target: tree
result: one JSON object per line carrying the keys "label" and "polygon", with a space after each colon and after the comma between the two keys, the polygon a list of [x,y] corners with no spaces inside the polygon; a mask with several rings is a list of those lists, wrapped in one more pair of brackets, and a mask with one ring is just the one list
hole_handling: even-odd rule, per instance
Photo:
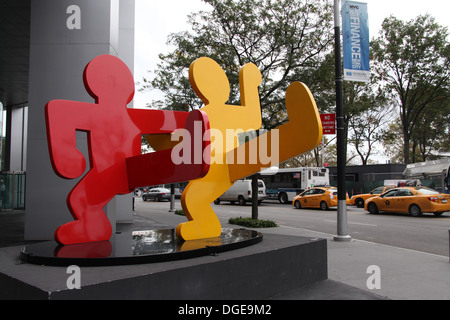
{"label": "tree", "polygon": [[448,30],[436,23],[434,18],[428,15],[424,15],[405,23],[392,16],[384,20],[379,38],[372,42],[372,50],[376,73],[380,82],[398,109],[401,125],[403,140],[403,157],[406,164],[410,163],[410,144],[414,130],[420,119],[432,105],[447,100],[449,91],[449,69],[450,47],[447,40]]}
{"label": "tree", "polygon": [[[345,135],[344,139],[345,152],[347,158],[347,149],[349,138],[348,136],[349,132],[350,123],[353,122],[353,123],[359,119],[363,122],[367,119],[361,118],[361,114],[365,112],[371,108],[370,99],[370,86],[357,82],[344,82],[343,88],[344,110],[344,129]],[[346,159],[346,163],[349,161]]]}
{"label": "tree", "polygon": [[[432,105],[427,110],[420,118],[414,129],[409,146],[411,157],[411,163],[437,159],[440,152],[448,152],[450,149],[450,99],[445,102]],[[399,118],[393,120],[383,135],[383,145],[388,155],[393,163],[403,163],[402,133],[401,122]]]}
{"label": "tree", "polygon": [[432,104],[427,110],[418,120],[415,129],[412,134],[411,140],[412,150],[412,162],[422,162],[436,158],[439,151],[450,151],[449,140],[450,142],[450,98],[444,103]]}
{"label": "tree", "polygon": [[390,122],[390,115],[392,108],[390,108],[384,92],[379,87],[376,80],[376,76],[372,75],[368,84],[363,84],[355,82],[345,83],[344,90],[346,94],[345,99],[345,123],[348,129],[347,133],[350,135],[347,140],[349,144],[352,144],[361,160],[362,165],[367,165],[370,157],[374,153],[375,145],[383,140],[387,123]]}
{"label": "tree", "polygon": [[315,148],[309,151],[285,161],[281,165],[280,163],[280,168],[310,167],[321,167],[324,162],[334,165],[336,164],[336,155],[335,140],[335,136],[330,139],[325,135],[321,144]]}
{"label": "tree", "polygon": [[404,163],[404,156],[402,144],[402,133],[401,122],[399,118],[397,117],[389,124],[383,137],[382,141],[386,154],[390,159],[391,163]]}
{"label": "tree", "polygon": [[189,84],[188,69],[192,62],[203,55],[216,60],[225,71],[230,81],[231,91],[229,103],[239,104],[239,93],[238,72],[240,67],[249,62],[256,64],[261,71],[263,80],[260,89],[260,99],[262,110],[263,127],[270,130],[286,121],[284,100],[287,87],[294,81],[303,81],[308,85],[310,81],[308,76],[321,65],[326,53],[330,51],[332,42],[332,12],[329,1],[323,0],[202,0],[211,6],[212,10],[191,14],[188,21],[192,29],[170,35],[168,42],[175,46],[175,51],[160,55],[161,62],[158,66],[153,80],[144,79],[142,90],[151,89],[159,89],[165,93],[165,109],[190,111],[201,107],[202,103],[195,95]]}
{"label": "tree", "polygon": [[382,106],[375,109],[369,109],[365,111],[357,117],[349,118],[349,127],[352,134],[349,142],[354,145],[355,149],[361,160],[362,165],[367,165],[368,161],[374,150],[375,145],[383,140],[386,130],[385,125],[390,122],[390,118],[388,115],[389,109]]}
{"label": "tree", "polygon": [[[155,72],[156,77],[152,81],[144,80],[143,90],[155,88],[165,92],[165,109],[190,111],[202,107],[202,103],[190,87],[188,76],[188,70],[191,63],[198,58],[204,56],[212,58],[223,68],[230,82],[230,104],[239,104],[239,69],[247,63],[254,63],[262,73],[262,82],[259,89],[263,128],[271,130],[287,121],[285,105],[285,94],[288,87],[293,81],[304,81],[308,86],[310,70],[318,68],[331,48],[332,40],[332,12],[330,2],[325,0],[202,0],[211,6],[212,10],[189,15],[189,23],[192,30],[169,35],[169,43],[175,46],[175,51],[167,54],[160,54],[161,62]],[[253,205],[252,216],[257,218],[257,205]],[[258,187],[253,183],[255,189]]]}

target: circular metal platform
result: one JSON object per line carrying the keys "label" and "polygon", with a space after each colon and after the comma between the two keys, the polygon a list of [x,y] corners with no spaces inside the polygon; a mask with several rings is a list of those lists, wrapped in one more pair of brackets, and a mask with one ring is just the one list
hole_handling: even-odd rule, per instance
{"label": "circular metal platform", "polygon": [[21,249],[20,254],[20,259],[27,263],[54,266],[67,266],[71,265],[84,266],[101,266],[124,265],[160,262],[193,258],[208,255],[212,255],[253,245],[263,240],[263,235],[255,231],[243,229],[222,229],[222,233],[219,237],[196,240],[185,241],[178,239],[174,229],[167,229],[163,230],[152,230],[134,231],[130,233],[115,234],[110,241],[97,242],[63,246],[53,241],[32,244]]}

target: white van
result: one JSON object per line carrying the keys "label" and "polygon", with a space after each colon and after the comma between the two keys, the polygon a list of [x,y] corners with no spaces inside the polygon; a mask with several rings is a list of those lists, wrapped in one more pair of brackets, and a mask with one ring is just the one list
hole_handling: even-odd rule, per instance
{"label": "white van", "polygon": [[[252,180],[237,180],[224,194],[214,201],[215,204],[220,204],[221,201],[230,201],[232,205],[237,202],[241,205],[245,205],[246,201],[252,202]],[[258,180],[258,205],[266,198],[266,188],[264,183],[262,180]]]}

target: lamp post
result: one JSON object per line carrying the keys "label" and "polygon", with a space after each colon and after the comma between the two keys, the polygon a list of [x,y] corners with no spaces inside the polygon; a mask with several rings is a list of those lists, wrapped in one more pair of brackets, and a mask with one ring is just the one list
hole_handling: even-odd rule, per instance
{"label": "lamp post", "polygon": [[350,241],[352,237],[348,234],[347,227],[347,213],[346,200],[345,177],[346,154],[344,118],[343,97],[343,82],[341,58],[341,39],[340,6],[340,0],[334,0],[334,21],[335,43],[335,62],[336,84],[336,110],[337,132],[337,166],[338,188],[337,226],[337,235],[333,237],[335,241]]}

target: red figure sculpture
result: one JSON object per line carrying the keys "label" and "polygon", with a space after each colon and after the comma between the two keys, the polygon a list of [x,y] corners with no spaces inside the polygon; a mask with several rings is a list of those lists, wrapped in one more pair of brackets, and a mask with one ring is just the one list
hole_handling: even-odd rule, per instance
{"label": "red figure sculpture", "polygon": [[[132,74],[124,63],[114,56],[102,55],[92,60],[86,67],[84,73],[84,83],[88,92],[95,100],[96,104],[61,100],[53,100],[47,104],[45,110],[48,144],[52,165],[56,173],[63,178],[72,179],[79,177],[85,172],[86,160],[82,154],[76,147],[76,130],[87,132],[90,166],[90,170],[71,191],[67,198],[67,205],[75,221],[64,224],[55,231],[55,240],[63,245],[110,240],[112,230],[111,225],[103,209],[108,202],[116,195],[130,193],[135,187],[188,180],[203,176],[209,171],[209,159],[205,159],[199,164],[183,164],[175,166],[171,158],[170,150],[162,150],[146,155],[141,155],[141,134],[168,134],[179,128],[185,128],[192,133],[194,121],[201,121],[202,134],[210,128],[206,113],[198,110],[190,113],[126,108],[134,95],[134,82]],[[191,140],[199,142],[204,150],[208,147],[210,141],[202,136]],[[151,171],[159,174],[147,175],[145,180],[135,178],[141,171]],[[141,168],[136,168],[129,165],[127,170],[127,157],[137,161]]]}

